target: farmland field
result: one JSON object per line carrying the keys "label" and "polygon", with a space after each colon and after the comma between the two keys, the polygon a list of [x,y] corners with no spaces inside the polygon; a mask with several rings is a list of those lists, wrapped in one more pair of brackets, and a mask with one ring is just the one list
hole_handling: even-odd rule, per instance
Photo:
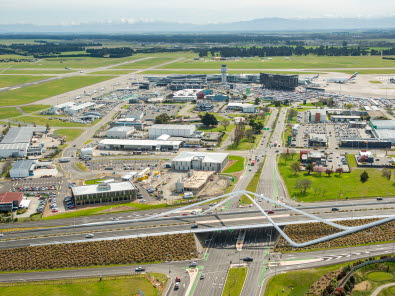
{"label": "farmland field", "polygon": [[18,75],[0,75],[0,88],[7,87],[20,84],[47,79],[47,78],[54,77],[52,76],[38,76]]}
{"label": "farmland field", "polygon": [[151,282],[148,278],[157,279],[161,286],[166,285],[167,279],[163,274],[148,274],[144,275],[139,275],[116,277],[103,277],[101,281],[99,278],[75,279],[71,279],[29,283],[13,283],[9,286],[5,283],[0,285],[1,296],[11,296],[15,295],[24,296],[48,296],[53,295],[62,296],[81,295],[114,296],[133,295],[137,294],[139,289],[147,296],[154,296],[158,295],[158,290]]}
{"label": "farmland field", "polygon": [[8,106],[26,104],[60,94],[73,90],[86,86],[107,80],[113,78],[113,76],[83,76],[79,77],[69,77],[53,81],[47,82],[40,84],[29,86],[22,88],[14,90],[10,90],[5,92],[0,93],[0,106]]}

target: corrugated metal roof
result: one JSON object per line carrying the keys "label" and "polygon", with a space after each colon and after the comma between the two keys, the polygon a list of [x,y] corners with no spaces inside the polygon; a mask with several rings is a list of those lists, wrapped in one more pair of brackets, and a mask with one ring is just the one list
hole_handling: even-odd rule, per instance
{"label": "corrugated metal roof", "polygon": [[34,160],[17,160],[13,166],[12,166],[11,170],[22,169],[30,169],[30,167],[38,161]]}
{"label": "corrugated metal roof", "polygon": [[201,162],[216,163],[222,163],[226,158],[230,154],[226,153],[216,153],[196,152],[192,152],[184,151],[180,153],[171,161],[191,161],[193,158],[198,157],[202,157],[203,161]]}
{"label": "corrugated metal roof", "polygon": [[132,183],[128,182],[120,182],[116,183],[111,183],[107,184],[109,189],[107,190],[98,190],[98,186],[99,187],[103,185],[98,184],[82,186],[78,186],[72,187],[73,194],[75,195],[79,195],[94,194],[102,192],[113,192],[131,190],[135,190],[136,188]]}
{"label": "corrugated metal roof", "polygon": [[25,143],[29,143],[32,137],[34,132],[45,132],[47,128],[43,127],[13,127],[9,129],[9,130],[3,139],[2,138],[1,144],[6,144]]}

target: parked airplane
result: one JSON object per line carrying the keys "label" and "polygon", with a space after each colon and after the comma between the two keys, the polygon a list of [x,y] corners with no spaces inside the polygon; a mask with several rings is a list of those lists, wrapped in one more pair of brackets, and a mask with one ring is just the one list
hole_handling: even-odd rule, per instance
{"label": "parked airplane", "polygon": [[66,70],[71,70],[71,68],[65,67]]}
{"label": "parked airplane", "polygon": [[307,85],[312,84],[315,79],[319,78],[319,74],[318,74],[314,76],[313,76],[309,78],[310,77],[304,78],[299,78],[298,80],[298,84],[301,85]]}
{"label": "parked airplane", "polygon": [[330,83],[345,83],[349,82],[354,81],[358,74],[358,72],[355,72],[351,77],[347,78],[328,78],[326,81]]}

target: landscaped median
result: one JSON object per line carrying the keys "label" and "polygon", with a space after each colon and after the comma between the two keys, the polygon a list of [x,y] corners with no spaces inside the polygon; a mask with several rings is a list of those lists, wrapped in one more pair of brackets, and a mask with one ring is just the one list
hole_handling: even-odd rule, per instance
{"label": "landscaped median", "polygon": [[240,156],[235,156],[231,155],[230,157],[229,155],[229,160],[232,164],[226,168],[226,169],[222,172],[226,174],[239,172],[244,170],[244,164],[245,158]]}
{"label": "landscaped median", "polygon": [[[260,164],[260,166],[258,170],[254,175],[249,183],[246,188],[246,191],[254,192],[255,193],[258,187],[258,185],[264,164],[265,158],[264,158]],[[252,204],[252,202],[247,196],[243,195],[240,199],[239,204],[241,205]]]}
{"label": "landscaped median", "polygon": [[248,270],[247,267],[236,267],[234,268],[230,268],[228,272],[227,278],[222,294],[222,296],[237,296],[241,294],[247,274]]}

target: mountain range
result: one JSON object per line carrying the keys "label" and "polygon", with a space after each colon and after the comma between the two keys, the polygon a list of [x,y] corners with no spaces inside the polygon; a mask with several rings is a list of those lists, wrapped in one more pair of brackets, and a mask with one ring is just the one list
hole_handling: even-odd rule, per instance
{"label": "mountain range", "polygon": [[0,33],[84,33],[124,33],[148,33],[195,32],[203,33],[226,32],[261,32],[302,31],[323,31],[360,30],[383,29],[395,29],[395,17],[383,17],[381,18],[263,18],[245,21],[215,24],[191,24],[171,22],[144,22],[126,23],[122,22],[102,23],[83,23],[76,25],[46,25],[18,24],[0,25]]}

